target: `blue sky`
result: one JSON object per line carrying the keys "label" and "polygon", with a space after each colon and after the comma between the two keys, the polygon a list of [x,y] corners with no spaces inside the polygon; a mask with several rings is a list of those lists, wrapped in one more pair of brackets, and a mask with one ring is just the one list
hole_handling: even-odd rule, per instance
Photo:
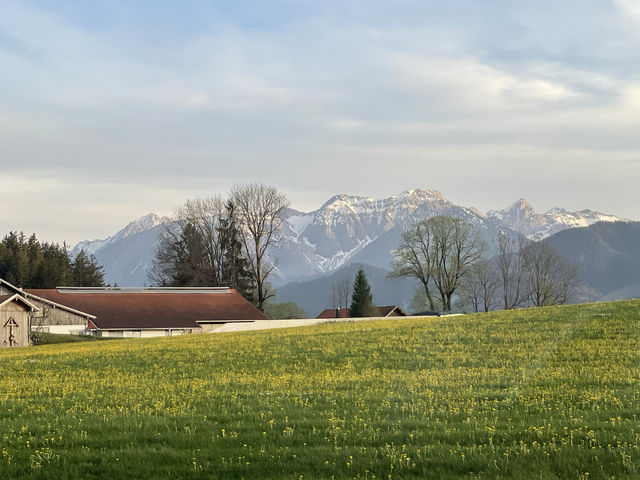
{"label": "blue sky", "polygon": [[633,0],[597,1],[396,1],[161,2],[3,1],[0,10],[0,230],[21,229],[48,240],[75,242],[109,235],[134,218],[152,211],[164,214],[190,196],[226,192],[233,184],[256,181],[275,185],[289,195],[295,208],[313,210],[334,193],[349,193],[380,198],[413,187],[437,189],[454,202],[482,210],[501,208],[524,196],[541,212],[556,205],[572,209],[590,208],[640,220],[640,134],[640,4]]}

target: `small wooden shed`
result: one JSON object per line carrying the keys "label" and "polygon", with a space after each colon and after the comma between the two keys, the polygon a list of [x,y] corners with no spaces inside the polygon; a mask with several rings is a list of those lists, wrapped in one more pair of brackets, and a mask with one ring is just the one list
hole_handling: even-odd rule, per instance
{"label": "small wooden shed", "polygon": [[32,312],[39,310],[24,298],[16,293],[12,295],[0,295],[0,348],[4,348],[26,346],[30,345],[31,317]]}

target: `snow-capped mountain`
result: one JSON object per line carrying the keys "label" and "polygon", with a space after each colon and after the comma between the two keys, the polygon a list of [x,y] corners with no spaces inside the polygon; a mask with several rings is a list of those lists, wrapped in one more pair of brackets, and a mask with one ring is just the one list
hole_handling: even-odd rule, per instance
{"label": "snow-capped mountain", "polygon": [[397,247],[401,231],[413,221],[437,215],[454,215],[476,224],[482,229],[488,230],[484,217],[477,210],[458,206],[449,201],[439,192],[432,190],[408,190],[395,196],[383,199],[342,195],[333,196],[316,211],[305,213],[291,210],[281,229],[281,234],[270,255],[276,260],[279,277],[277,284],[283,283],[281,279],[294,280],[329,273],[355,260],[386,268],[391,260],[391,250]]}
{"label": "snow-capped mountain", "polygon": [[495,218],[510,228],[533,240],[541,240],[565,229],[588,226],[600,221],[616,222],[622,220],[616,216],[590,210],[583,210],[575,212],[571,212],[561,208],[553,208],[544,213],[536,213],[532,205],[522,198],[503,210],[492,210],[486,213],[488,218]]}
{"label": "snow-capped mountain", "polygon": [[80,250],[84,250],[87,255],[94,254],[107,246],[139,233],[149,230],[170,220],[166,217],[160,217],[154,213],[150,213],[133,221],[113,235],[104,239],[81,241],[72,249],[71,254],[74,258]]}
{"label": "snow-capped mountain", "polygon": [[[277,269],[272,280],[276,287],[292,281],[301,281],[333,272],[349,263],[356,262],[387,268],[392,259],[392,251],[399,244],[401,232],[413,222],[437,215],[452,215],[473,223],[490,246],[499,232],[520,233],[534,240],[541,239],[567,228],[590,225],[600,220],[617,221],[617,217],[587,210],[572,212],[557,208],[539,215],[526,200],[521,199],[508,208],[483,214],[476,209],[457,205],[448,200],[436,190],[417,189],[406,191],[388,198],[380,199],[347,195],[335,195],[313,212],[289,211],[269,255],[276,263]],[[80,242],[73,250],[72,255],[84,248],[86,252],[95,254],[99,263],[105,267],[106,281],[123,286],[147,284],[146,274],[153,256],[154,244],[161,225],[169,219],[150,214],[131,223],[112,236],[102,240]]]}
{"label": "snow-capped mountain", "polygon": [[130,223],[125,227],[113,235],[104,239],[80,242],[71,250],[71,255],[75,256],[82,248],[88,254],[95,255],[100,265],[104,266],[105,274],[105,281],[110,284],[116,284],[120,286],[139,286],[147,284],[147,272],[151,265],[151,261],[153,257],[155,241],[162,225],[170,219],[151,213]]}

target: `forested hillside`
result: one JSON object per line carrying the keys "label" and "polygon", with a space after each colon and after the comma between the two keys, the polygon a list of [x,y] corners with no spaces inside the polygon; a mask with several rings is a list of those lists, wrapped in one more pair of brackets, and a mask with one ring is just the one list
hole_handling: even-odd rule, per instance
{"label": "forested hillside", "polygon": [[34,234],[27,238],[24,233],[10,232],[0,243],[0,278],[20,287],[27,288],[54,288],[58,286],[104,286],[104,273],[93,255],[87,256],[84,251],[80,251],[72,261],[69,257],[66,246],[47,242],[40,242]]}

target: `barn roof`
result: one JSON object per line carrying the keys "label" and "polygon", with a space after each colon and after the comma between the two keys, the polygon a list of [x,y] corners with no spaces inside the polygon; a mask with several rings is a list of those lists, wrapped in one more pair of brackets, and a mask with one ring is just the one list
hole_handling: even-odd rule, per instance
{"label": "barn roof", "polygon": [[84,317],[92,319],[95,318],[91,315],[82,311],[77,310],[65,305],[57,303],[47,299],[38,297],[39,296],[29,293],[28,291],[16,286],[1,278],[0,279],[0,286],[4,286],[5,288],[18,294],[22,296],[48,304],[55,308],[59,308]]}
{"label": "barn roof", "polygon": [[113,288],[90,288],[84,289],[60,287],[56,289],[29,289],[27,293],[79,310],[90,313],[96,317],[91,322],[99,329],[131,329],[198,328],[200,323],[236,321],[267,320],[263,314],[233,289],[159,289],[141,288],[135,289]]}
{"label": "barn roof", "polygon": [[38,311],[39,309],[29,302],[23,297],[17,294],[13,294],[11,295],[0,295],[0,307],[4,306],[4,305],[13,301],[19,302],[26,306],[29,310],[34,311]]}
{"label": "barn roof", "polygon": [[[341,318],[350,318],[350,309],[346,308],[342,308],[340,309],[326,309],[321,312],[316,318],[320,319]],[[395,312],[399,313],[399,316],[406,316],[406,314],[399,306],[395,305],[389,306],[382,306],[376,307],[378,311],[376,316],[382,317],[386,317]]]}

